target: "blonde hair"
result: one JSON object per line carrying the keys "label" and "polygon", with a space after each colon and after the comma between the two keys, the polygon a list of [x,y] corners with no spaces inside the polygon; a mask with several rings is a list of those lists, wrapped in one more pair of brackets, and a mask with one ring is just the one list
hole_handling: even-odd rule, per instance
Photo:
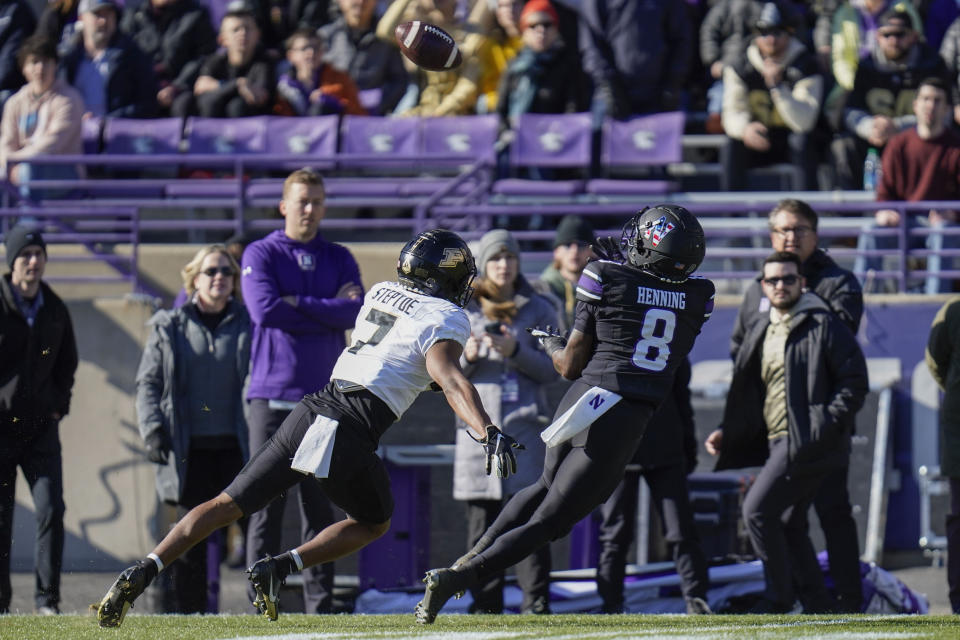
{"label": "blonde hair", "polygon": [[183,285],[189,300],[196,294],[195,278],[201,273],[202,264],[208,255],[218,253],[225,256],[234,272],[233,296],[238,301],[242,301],[240,288],[238,284],[238,278],[240,274],[240,267],[236,260],[223,244],[211,244],[203,247],[197,252],[191,261],[187,263],[181,271],[181,276],[183,280]]}
{"label": "blonde hair", "polygon": [[325,199],[325,186],[322,176],[315,170],[308,168],[303,168],[295,171],[286,178],[283,185],[282,198],[286,198],[290,187],[294,184],[303,184],[309,186],[319,186],[323,190]]}

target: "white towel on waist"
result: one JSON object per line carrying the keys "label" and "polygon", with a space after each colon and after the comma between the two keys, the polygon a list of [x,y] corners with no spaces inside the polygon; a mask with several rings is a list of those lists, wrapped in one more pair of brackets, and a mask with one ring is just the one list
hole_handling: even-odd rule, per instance
{"label": "white towel on waist", "polygon": [[598,387],[592,387],[574,404],[541,433],[541,438],[548,447],[554,447],[568,440],[587,428],[599,417],[621,400],[622,396],[614,392]]}
{"label": "white towel on waist", "polygon": [[296,452],[291,465],[291,469],[320,478],[328,478],[329,470],[334,446],[338,421],[322,415],[318,415],[305,434]]}

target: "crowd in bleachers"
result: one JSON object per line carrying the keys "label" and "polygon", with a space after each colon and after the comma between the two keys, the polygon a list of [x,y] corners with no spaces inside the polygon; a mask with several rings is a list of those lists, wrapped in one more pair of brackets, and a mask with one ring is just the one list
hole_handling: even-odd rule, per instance
{"label": "crowd in bleachers", "polygon": [[[922,80],[938,77],[960,122],[960,13],[956,0],[679,0],[668,2],[589,0],[260,0],[131,0],[60,0],[47,5],[37,20],[25,0],[5,1],[0,35],[0,100],[8,100],[0,133],[0,164],[13,184],[29,178],[60,178],[72,168],[59,166],[53,176],[17,166],[33,154],[76,152],[82,123],[97,118],[296,116],[326,115],[431,116],[498,114],[501,132],[508,132],[524,113],[590,113],[597,130],[604,121],[666,111],[685,112],[687,132],[722,134],[720,187],[725,191],[749,188],[749,169],[774,164],[788,169],[796,189],[874,189],[881,185],[881,156],[891,139],[917,126],[915,96]],[[438,24],[454,36],[463,54],[463,63],[452,71],[424,71],[402,56],[393,35],[396,25],[411,18]],[[931,200],[957,192],[955,175],[946,194],[908,188],[903,200]],[[33,70],[53,55],[57,79]],[[943,143],[950,147],[958,144],[948,126]],[[564,177],[543,171],[530,177]]]}

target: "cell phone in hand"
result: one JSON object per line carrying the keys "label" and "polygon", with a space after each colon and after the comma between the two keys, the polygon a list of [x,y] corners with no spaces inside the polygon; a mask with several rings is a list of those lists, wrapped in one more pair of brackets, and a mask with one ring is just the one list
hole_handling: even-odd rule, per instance
{"label": "cell phone in hand", "polygon": [[496,321],[485,324],[484,331],[489,334],[496,335],[501,335],[501,323]]}

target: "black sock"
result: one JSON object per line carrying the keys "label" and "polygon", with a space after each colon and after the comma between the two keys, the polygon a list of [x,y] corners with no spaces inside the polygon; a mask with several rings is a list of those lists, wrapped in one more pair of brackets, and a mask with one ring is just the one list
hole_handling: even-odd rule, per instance
{"label": "black sock", "polygon": [[281,579],[292,573],[299,571],[297,565],[290,552],[287,552],[274,558],[282,574]]}
{"label": "black sock", "polygon": [[146,574],[145,586],[149,586],[155,577],[158,575],[159,571],[155,561],[151,558],[147,557],[141,562]]}

